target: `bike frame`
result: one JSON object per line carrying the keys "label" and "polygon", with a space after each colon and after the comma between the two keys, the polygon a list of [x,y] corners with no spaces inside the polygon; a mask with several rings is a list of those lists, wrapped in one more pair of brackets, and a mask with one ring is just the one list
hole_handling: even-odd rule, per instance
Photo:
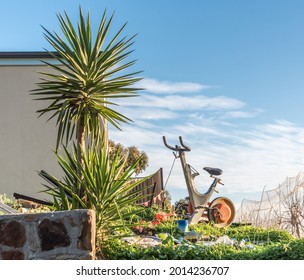
{"label": "bike frame", "polygon": [[181,136],[179,136],[180,146],[175,144],[175,147],[169,145],[166,140],[165,136],[163,136],[163,141],[165,146],[170,149],[174,151],[175,157],[180,159],[181,164],[183,171],[189,195],[190,202],[193,208],[193,212],[189,220],[189,224],[197,224],[204,213],[205,210],[209,209],[208,204],[213,192],[217,192],[216,187],[218,183],[222,184],[220,181],[221,179],[212,175],[211,176],[214,180],[209,188],[206,193],[203,194],[198,191],[195,184],[194,178],[200,174],[192,169],[186,160],[185,152],[191,151],[191,148],[183,143],[183,140]]}

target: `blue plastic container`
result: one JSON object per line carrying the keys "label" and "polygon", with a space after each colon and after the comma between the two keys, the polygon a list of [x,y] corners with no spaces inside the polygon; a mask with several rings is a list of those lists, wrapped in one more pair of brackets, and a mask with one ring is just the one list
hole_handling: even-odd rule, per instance
{"label": "blue plastic container", "polygon": [[188,232],[188,220],[179,220],[177,221],[178,227],[178,229],[181,231],[185,233],[186,232]]}

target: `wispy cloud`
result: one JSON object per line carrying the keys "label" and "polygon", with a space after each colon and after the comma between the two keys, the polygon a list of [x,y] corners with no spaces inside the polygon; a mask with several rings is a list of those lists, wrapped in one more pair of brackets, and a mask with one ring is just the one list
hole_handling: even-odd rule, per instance
{"label": "wispy cloud", "polygon": [[[147,107],[133,104],[133,106],[128,105],[126,107],[124,103],[122,107],[121,106],[120,111],[122,113],[130,118],[135,121],[138,120],[142,120],[146,121],[153,120],[170,120],[175,119],[179,117],[179,113],[169,110],[165,108],[157,108],[150,104],[151,106],[152,107],[148,106]],[[133,109],[135,105],[136,109]]]}
{"label": "wispy cloud", "polygon": [[143,107],[164,108],[172,110],[185,110],[192,111],[204,109],[209,110],[232,110],[242,108],[245,104],[245,103],[237,99],[226,97],[225,96],[209,97],[201,95],[187,96],[176,95],[162,96],[163,97],[152,95],[145,94],[137,98],[127,99],[121,100],[120,105],[133,107],[135,106],[139,107]]}
{"label": "wispy cloud", "polygon": [[187,93],[191,93],[200,92],[200,91],[211,87],[211,86],[198,83],[186,82],[179,82],[163,81],[159,81],[155,79],[147,78],[145,78],[139,82],[137,86],[141,87],[150,92],[158,94],[166,94]]}
{"label": "wispy cloud", "polygon": [[226,119],[241,118],[253,118],[262,113],[264,111],[260,109],[256,109],[252,111],[241,111],[239,110],[226,112],[226,113],[221,117]]}
{"label": "wispy cloud", "polygon": [[[200,192],[205,191],[210,181],[206,173],[201,169],[205,166],[219,167],[224,170],[223,179],[225,186],[219,189],[225,193],[234,192],[244,193],[245,198],[247,192],[260,192],[266,184],[268,189],[275,188],[287,176],[294,176],[304,167],[304,148],[303,141],[304,129],[288,122],[276,121],[275,122],[255,127],[248,127],[247,131],[235,129],[231,130],[223,130],[223,126],[204,126],[203,122],[201,126],[185,123],[172,127],[160,124],[158,128],[150,129],[140,128],[135,125],[128,126],[123,132],[116,132],[111,135],[123,143],[136,145],[147,152],[149,156],[149,168],[147,173],[152,172],[163,166],[165,179],[171,167],[173,158],[170,151],[165,148],[161,136],[166,135],[172,145],[178,144],[178,136],[182,135],[185,141],[193,150],[187,154],[187,161],[196,168],[201,174],[196,181]],[[182,171],[179,163],[177,163],[168,184],[169,192],[175,189],[184,190],[184,196],[188,195]]]}

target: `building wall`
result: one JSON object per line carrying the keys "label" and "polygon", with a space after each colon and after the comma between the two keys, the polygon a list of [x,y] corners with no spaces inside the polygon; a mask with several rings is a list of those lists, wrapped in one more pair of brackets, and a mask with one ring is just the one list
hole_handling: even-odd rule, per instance
{"label": "building wall", "polygon": [[42,108],[45,105],[40,101],[33,101],[34,97],[30,95],[30,91],[34,89],[39,79],[38,71],[45,71],[47,66],[37,65],[0,65],[0,194],[6,194],[10,196],[15,192],[38,198],[42,198],[46,196],[37,192],[43,190],[42,179],[38,176],[37,171],[43,169],[54,174],[59,174],[59,169],[52,149],[55,145],[57,131],[54,122],[50,122],[46,123],[47,118],[44,116],[38,119],[37,110]]}

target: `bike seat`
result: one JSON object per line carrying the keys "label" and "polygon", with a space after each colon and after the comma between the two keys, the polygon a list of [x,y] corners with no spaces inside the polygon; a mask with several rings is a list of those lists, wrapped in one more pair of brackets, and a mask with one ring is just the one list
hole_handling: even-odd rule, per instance
{"label": "bike seat", "polygon": [[210,175],[214,175],[217,176],[222,174],[223,172],[221,169],[217,168],[207,167],[202,168],[210,174]]}

